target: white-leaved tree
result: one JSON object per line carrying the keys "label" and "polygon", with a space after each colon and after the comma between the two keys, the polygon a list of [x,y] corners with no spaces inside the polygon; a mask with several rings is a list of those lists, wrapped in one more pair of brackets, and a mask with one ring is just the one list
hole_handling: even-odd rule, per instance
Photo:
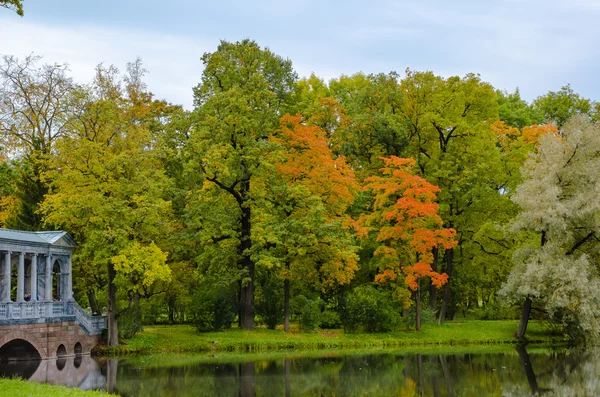
{"label": "white-leaved tree", "polygon": [[531,155],[523,170],[524,180],[512,198],[523,210],[512,225],[513,232],[530,234],[532,244],[517,249],[513,257],[514,267],[499,294],[511,303],[524,302],[520,323],[517,332],[517,337],[524,337],[532,307],[547,313],[550,319],[561,325],[571,334],[587,337],[600,335],[600,280],[599,276],[600,242],[600,127],[591,124],[582,116],[576,116],[556,135],[547,135],[542,138],[537,152]]}

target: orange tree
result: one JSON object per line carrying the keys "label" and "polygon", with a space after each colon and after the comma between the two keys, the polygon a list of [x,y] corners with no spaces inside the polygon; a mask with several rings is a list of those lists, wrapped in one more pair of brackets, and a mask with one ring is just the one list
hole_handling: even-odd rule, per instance
{"label": "orange tree", "polygon": [[257,217],[261,220],[256,224],[257,240],[264,248],[257,257],[263,267],[278,266],[281,270],[280,274],[284,282],[284,330],[289,331],[290,281],[301,281],[323,291],[335,286],[349,283],[358,267],[352,231],[346,211],[353,202],[355,193],[359,190],[353,171],[343,158],[334,155],[327,142],[325,131],[318,126],[307,123],[299,116],[287,116],[281,117],[281,129],[270,140],[282,149],[273,161],[274,171],[265,175],[261,210]]}
{"label": "orange tree", "polygon": [[362,236],[374,235],[377,245],[374,255],[378,263],[379,271],[375,278],[376,282],[384,283],[400,281],[399,285],[409,289],[416,304],[416,330],[420,330],[420,299],[421,291],[420,282],[423,277],[429,277],[433,285],[439,289],[448,281],[448,275],[434,271],[431,266],[434,259],[432,252],[433,248],[442,247],[450,250],[458,244],[455,239],[456,231],[450,228],[442,228],[443,222],[438,213],[439,207],[435,200],[440,189],[414,173],[414,167],[416,163],[414,159],[391,156],[383,159],[385,166],[379,170],[382,174],[366,178],[364,189],[372,192],[374,198],[372,211],[362,216],[357,223]]}

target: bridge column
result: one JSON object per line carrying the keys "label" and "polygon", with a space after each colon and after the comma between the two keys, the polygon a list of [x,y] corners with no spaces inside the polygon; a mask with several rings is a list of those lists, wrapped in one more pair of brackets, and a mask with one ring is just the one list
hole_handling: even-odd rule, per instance
{"label": "bridge column", "polygon": [[3,284],[3,295],[0,299],[0,301],[5,302],[11,302],[11,252],[7,251],[4,255],[3,278],[2,282]]}
{"label": "bridge column", "polygon": [[31,258],[30,277],[30,287],[31,301],[38,301],[37,297],[38,293],[37,289],[38,285],[37,276],[37,254],[33,253]]}
{"label": "bridge column", "polygon": [[24,278],[25,274],[24,263],[24,252],[20,252],[19,255],[18,267],[17,282],[17,297],[16,301],[19,302],[23,302],[24,300]]}
{"label": "bridge column", "polygon": [[49,253],[46,257],[45,281],[45,301],[51,302],[52,300],[52,262],[51,264],[52,259],[50,254]]}
{"label": "bridge column", "polygon": [[73,300],[72,279],[72,260],[71,256],[68,256],[67,263],[67,273],[68,271],[67,279],[66,296],[64,300],[69,301]]}

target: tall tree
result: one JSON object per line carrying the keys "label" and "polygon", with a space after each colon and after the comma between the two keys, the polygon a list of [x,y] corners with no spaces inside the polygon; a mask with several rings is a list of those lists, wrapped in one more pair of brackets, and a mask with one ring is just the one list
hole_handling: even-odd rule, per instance
{"label": "tall tree", "polygon": [[[408,124],[408,154],[416,159],[422,177],[441,188],[437,199],[440,205],[440,213],[445,227],[457,230],[458,245],[464,248],[463,243],[470,240],[488,220],[493,218],[498,206],[489,202],[499,199],[501,178],[500,156],[495,147],[495,136],[491,129],[498,116],[494,90],[490,85],[480,80],[479,76],[472,74],[461,77],[454,76],[446,79],[429,72],[409,72],[401,84],[405,99],[403,114]],[[451,286],[460,286],[453,282],[454,264],[464,262],[462,257],[455,254],[452,248],[444,253],[445,270],[451,281],[445,285],[439,319],[440,323],[444,321],[449,307]]]}
{"label": "tall tree", "polygon": [[535,111],[541,114],[544,123],[554,122],[560,129],[573,115],[582,114],[592,116],[592,112],[595,110],[592,103],[589,99],[582,97],[577,93],[568,84],[557,91],[551,91],[546,94],[535,99],[532,104]]}
{"label": "tall tree", "polygon": [[[399,277],[403,278],[404,284],[414,292],[416,303],[416,329],[420,331],[420,311],[421,301],[420,278],[429,277],[435,287],[440,288],[447,282],[448,276],[434,271],[431,266],[434,259],[433,248],[442,247],[450,251],[456,244],[455,230],[442,227],[443,221],[438,214],[439,206],[435,201],[440,189],[414,173],[415,159],[404,159],[392,156],[383,159],[385,166],[381,169],[382,175],[367,178],[365,188],[374,194],[373,212],[362,217],[361,224],[375,233],[379,247],[374,251],[379,263],[380,272],[375,279],[381,282],[394,281]],[[363,233],[369,233],[367,228]]]}
{"label": "tall tree", "polygon": [[39,65],[41,58],[31,55],[21,60],[12,56],[4,56],[0,65],[0,145],[4,146],[11,157],[22,157],[23,161],[20,170],[21,174],[15,194],[18,204],[14,216],[6,220],[9,226],[17,229],[38,230],[43,227],[41,218],[37,212],[39,204],[47,192],[47,186],[40,180],[40,176],[46,169],[45,161],[56,141],[67,132],[69,120],[71,95],[75,86],[67,73],[67,65],[51,64]]}
{"label": "tall tree", "polygon": [[353,171],[346,162],[344,157],[335,157],[327,141],[325,132],[317,126],[305,124],[300,116],[285,116],[281,118],[282,127],[272,141],[281,147],[280,159],[273,162],[277,170],[265,182],[263,200],[270,205],[262,205],[261,218],[266,220],[258,225],[263,231],[261,239],[265,248],[260,260],[279,264],[284,282],[284,330],[289,331],[290,280],[301,281],[317,290],[326,290],[335,285],[349,284],[358,266],[349,219],[345,212],[353,201],[358,188]]}
{"label": "tall tree", "polygon": [[256,209],[253,200],[253,186],[257,177],[268,170],[264,166],[274,145],[268,139],[279,126],[279,118],[284,114],[292,99],[297,78],[290,61],[285,60],[266,49],[262,49],[253,41],[245,40],[237,43],[222,42],[214,53],[206,53],[202,58],[205,65],[201,82],[194,90],[197,119],[188,149],[189,157],[188,170],[201,176],[197,186],[191,187],[197,201],[191,201],[190,206],[213,199],[219,208],[211,217],[220,212],[224,221],[216,230],[206,229],[210,222],[205,214],[196,213],[196,222],[205,232],[206,240],[202,243],[209,248],[218,250],[227,239],[228,258],[237,265],[240,284],[240,326],[245,329],[252,329],[254,325],[254,292],[255,262],[252,256],[254,248],[253,235],[253,213]]}
{"label": "tall tree", "polygon": [[[47,224],[64,228],[73,234],[79,244],[76,256],[80,274],[88,274],[95,281],[108,287],[108,345],[113,346],[118,344],[117,320],[141,297],[153,294],[152,286],[156,283],[169,281],[170,271],[165,265],[165,254],[153,242],[160,244],[163,235],[169,233],[171,218],[171,204],[162,198],[169,183],[162,170],[159,158],[154,148],[147,118],[154,106],[162,107],[162,103],[153,103],[151,95],[141,91],[145,87],[136,83],[141,79],[140,62],[128,64],[129,77],[124,79],[125,87],[120,82],[118,71],[113,67],[98,67],[94,84],[77,93],[77,106],[67,135],[61,138],[54,147],[48,170],[43,175],[50,183],[51,189],[41,207]],[[120,307],[117,301],[121,295],[126,303]]]}
{"label": "tall tree", "polygon": [[510,302],[524,302],[521,319],[516,337],[522,338],[525,334],[530,313],[534,305],[572,334],[595,337],[600,333],[600,300],[597,293],[600,283],[597,266],[600,250],[598,237],[600,205],[597,199],[600,189],[598,178],[600,174],[600,142],[597,138],[600,129],[580,116],[570,121],[561,131],[561,136],[547,134],[541,138],[538,152],[531,155],[524,168],[524,181],[518,187],[512,199],[523,209],[512,226],[515,232],[526,233],[530,236],[530,243],[518,250],[514,256],[515,265],[500,293]]}

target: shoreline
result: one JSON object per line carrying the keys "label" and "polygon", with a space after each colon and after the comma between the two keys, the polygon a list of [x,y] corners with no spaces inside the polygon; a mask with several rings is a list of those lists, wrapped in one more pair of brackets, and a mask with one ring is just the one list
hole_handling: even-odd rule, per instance
{"label": "shoreline", "polygon": [[247,331],[235,328],[217,332],[199,333],[191,325],[149,326],[132,338],[113,348],[98,346],[93,351],[94,355],[107,357],[118,356],[184,353],[261,353],[331,350],[388,349],[410,347],[436,347],[533,344],[567,345],[573,341],[563,336],[550,334],[544,329],[542,324],[532,321],[528,330],[527,339],[521,342],[514,337],[514,331],[518,322],[514,320],[468,320],[448,322],[440,326],[436,324],[425,324],[420,331],[407,330],[384,333],[361,333],[347,334],[340,330],[295,331],[287,334],[281,330],[270,330],[263,328]]}

